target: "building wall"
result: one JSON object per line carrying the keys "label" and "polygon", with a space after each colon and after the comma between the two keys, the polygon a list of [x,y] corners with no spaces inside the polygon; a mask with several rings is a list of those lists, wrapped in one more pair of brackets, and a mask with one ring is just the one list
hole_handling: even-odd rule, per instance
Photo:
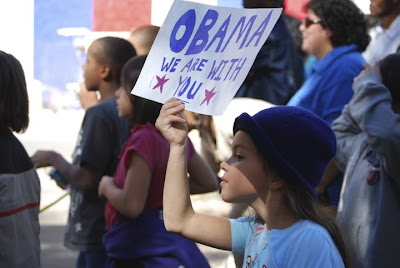
{"label": "building wall", "polygon": [[151,0],[126,0],[122,1],[118,0],[93,0],[93,31],[129,31],[131,28],[151,23]]}
{"label": "building wall", "polygon": [[84,34],[83,28],[89,31],[92,27],[92,2],[89,0],[71,0],[67,1],[57,0],[52,1],[44,0],[34,0],[34,78],[41,82],[43,99],[45,107],[54,105],[53,109],[64,108],[79,108],[79,104],[75,99],[75,92],[67,86],[82,79],[82,71],[81,67],[84,60],[84,55],[81,55],[74,45],[80,34]]}

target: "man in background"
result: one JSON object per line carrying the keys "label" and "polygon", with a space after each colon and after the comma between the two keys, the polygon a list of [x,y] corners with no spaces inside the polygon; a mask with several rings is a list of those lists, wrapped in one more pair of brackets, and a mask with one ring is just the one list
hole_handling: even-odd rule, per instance
{"label": "man in background", "polygon": [[371,0],[370,5],[370,16],[377,17],[378,19],[378,23],[370,29],[369,33],[371,37],[371,40],[363,55],[367,63],[371,66],[388,55],[394,53],[400,48],[400,0]]}
{"label": "man in background", "polygon": [[[280,16],[266,41],[260,50],[244,82],[237,92],[236,97],[247,97],[259,99],[278,105],[285,105],[303,83],[304,78],[303,55],[297,48],[283,16]],[[283,8],[283,0],[243,0],[243,8]]]}

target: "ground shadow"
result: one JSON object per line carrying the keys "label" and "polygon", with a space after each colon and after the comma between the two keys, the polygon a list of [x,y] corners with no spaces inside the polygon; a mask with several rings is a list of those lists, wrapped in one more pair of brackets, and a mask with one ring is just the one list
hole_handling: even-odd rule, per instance
{"label": "ground shadow", "polygon": [[65,226],[58,226],[46,225],[41,227],[41,232],[40,236],[41,242],[41,268],[71,268],[75,267],[75,262],[77,255],[77,251],[72,251],[64,247],[63,244],[64,232]]}

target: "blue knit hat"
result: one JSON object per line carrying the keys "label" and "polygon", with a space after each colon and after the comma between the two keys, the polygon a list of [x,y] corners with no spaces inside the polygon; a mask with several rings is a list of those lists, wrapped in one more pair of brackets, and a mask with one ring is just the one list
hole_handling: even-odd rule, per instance
{"label": "blue knit hat", "polygon": [[323,120],[313,113],[302,108],[287,106],[279,106],[263,110],[251,117],[248,113],[244,113],[237,117],[234,124],[234,133],[241,130],[249,134],[252,140],[261,154],[270,166],[277,172],[279,176],[289,182],[305,188],[316,198],[315,188],[319,183],[328,163],[334,156],[336,152],[336,137],[328,124]]}

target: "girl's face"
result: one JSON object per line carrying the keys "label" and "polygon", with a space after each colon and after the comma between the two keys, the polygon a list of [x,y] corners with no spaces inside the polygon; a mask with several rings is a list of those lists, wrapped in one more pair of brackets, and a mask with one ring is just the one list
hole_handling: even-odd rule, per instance
{"label": "girl's face", "polygon": [[116,99],[117,97],[117,102],[118,116],[121,118],[125,119],[129,119],[132,117],[133,105],[127,92],[126,89],[121,86],[115,93]]}
{"label": "girl's face", "polygon": [[315,56],[319,59],[323,58],[329,51],[333,49],[330,39],[331,31],[328,29],[323,28],[321,24],[321,20],[312,10],[308,9],[307,12],[307,16],[302,22],[299,27],[300,32],[301,30],[303,40],[302,43],[302,49],[307,53]]}
{"label": "girl's face", "polygon": [[86,61],[82,67],[84,72],[84,80],[86,88],[90,91],[94,91],[98,90],[100,82],[101,82],[102,78],[102,74],[104,66],[98,62],[96,54],[97,56],[101,51],[101,46],[100,42],[95,42],[91,44],[88,50],[87,55]]}
{"label": "girl's face", "polygon": [[248,134],[243,131],[238,131],[233,138],[232,147],[232,156],[221,164],[221,169],[225,172],[220,183],[221,187],[221,196],[224,201],[232,203],[237,203],[251,205],[258,197],[267,193],[268,191],[268,177],[264,168],[263,160],[257,151],[255,145]]}

